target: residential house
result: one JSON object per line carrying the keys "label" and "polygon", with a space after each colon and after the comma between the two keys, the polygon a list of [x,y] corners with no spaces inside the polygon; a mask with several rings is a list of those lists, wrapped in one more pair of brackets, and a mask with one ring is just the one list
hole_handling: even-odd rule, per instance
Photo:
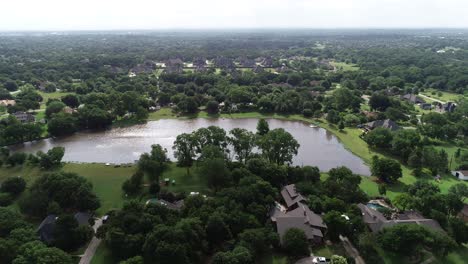
{"label": "residential house", "polygon": [[197,58],[193,60],[193,65],[195,69],[196,72],[206,72],[208,70],[207,66],[206,59],[202,58]]}
{"label": "residential house", "polygon": [[247,68],[252,68],[257,65],[256,64],[256,63],[254,59],[250,59],[243,57],[238,60],[241,66]]}
{"label": "residential house", "polygon": [[3,107],[12,106],[16,105],[16,101],[14,100],[0,100],[0,106],[5,106]]}
{"label": "residential house", "polygon": [[320,215],[316,214],[307,206],[305,198],[301,194],[297,192],[294,184],[291,184],[284,187],[281,191],[281,195],[284,201],[286,208],[277,203],[270,213],[270,218],[272,222],[276,224],[276,230],[281,240],[288,229],[295,228],[302,230],[310,242],[319,244],[323,242],[324,233],[326,232],[327,227]]}
{"label": "residential house", "polygon": [[437,104],[437,110],[441,112],[454,112],[457,106],[455,103],[451,102],[446,102],[448,103],[440,104],[442,103]]}
{"label": "residential house", "polygon": [[165,62],[165,67],[166,65],[165,71],[166,73],[175,74],[179,74],[183,73],[184,63],[181,59],[177,58],[175,59],[170,59]]}
{"label": "residential house", "polygon": [[263,67],[265,67],[269,68],[273,67],[273,61],[272,57],[267,57],[263,59],[260,63]]}
{"label": "residential house", "polygon": [[236,67],[233,60],[229,58],[223,57],[218,57],[214,59],[214,63],[215,67],[217,67],[227,71],[227,72],[231,72],[235,71]]}
{"label": "residential house", "polygon": [[19,111],[12,114],[16,119],[22,123],[24,123],[35,122],[35,118],[32,114],[20,111]]}
{"label": "residential house", "polygon": [[464,206],[461,211],[460,211],[458,215],[460,218],[466,222],[468,222],[468,204],[464,204]]}
{"label": "residential house", "polygon": [[368,131],[372,130],[378,127],[386,128],[392,131],[395,131],[400,129],[400,127],[393,121],[389,119],[385,119],[387,120],[378,120],[367,123],[363,125],[363,128],[367,131]]}
{"label": "residential house", "polygon": [[459,170],[457,171],[452,171],[452,175],[456,177],[461,180],[465,180],[464,181],[468,180],[468,170]]}
{"label": "residential house", "polygon": [[422,103],[421,105],[420,103],[420,108],[424,110],[431,110],[432,108],[432,104],[428,103]]}
{"label": "residential house", "polygon": [[184,204],[184,200],[174,201],[176,202],[170,202],[163,199],[159,199],[153,198],[155,199],[149,199],[146,203],[146,205],[151,204],[155,204],[163,206],[168,208],[169,209],[179,211],[183,208]]}
{"label": "residential house", "polygon": [[[58,218],[56,215],[52,214],[50,215],[49,215],[42,221],[37,230],[37,233],[39,237],[39,239],[47,244],[50,244],[54,239],[54,233],[56,225],[56,222]],[[86,212],[77,212],[74,216],[74,217],[77,221],[79,225],[89,225],[89,220],[90,220],[92,216],[90,213]]]}
{"label": "residential house", "polygon": [[128,75],[133,77],[139,74],[151,74],[156,69],[156,65],[155,63],[151,63],[147,62],[142,64],[137,64],[135,67],[131,68]]}
{"label": "residential house", "polygon": [[391,219],[387,219],[381,212],[372,208],[367,205],[362,204],[358,204],[358,208],[361,210],[363,221],[373,233],[377,233],[381,231],[385,228],[390,227],[401,224],[415,224],[426,227],[435,231],[439,231],[444,232],[444,231],[436,220],[426,218],[416,211],[405,211],[401,213],[395,214],[392,215]]}
{"label": "residential house", "polygon": [[55,223],[57,219],[57,215],[49,215],[43,220],[37,230],[38,235],[40,240],[48,244],[50,244],[53,240],[53,235],[55,228]]}
{"label": "residential house", "polygon": [[421,98],[418,96],[414,94],[407,94],[400,97],[400,98],[414,104],[422,104],[426,102]]}
{"label": "residential house", "polygon": [[261,73],[264,72],[264,68],[263,67],[259,65],[255,65],[252,70],[253,72],[259,74],[257,73]]}

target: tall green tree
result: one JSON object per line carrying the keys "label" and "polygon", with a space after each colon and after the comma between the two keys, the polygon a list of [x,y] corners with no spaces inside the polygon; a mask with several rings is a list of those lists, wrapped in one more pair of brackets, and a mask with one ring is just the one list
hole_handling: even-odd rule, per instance
{"label": "tall green tree", "polygon": [[294,137],[289,133],[282,128],[278,128],[270,131],[259,139],[258,145],[262,151],[262,154],[271,162],[278,164],[291,163],[293,158],[297,153],[300,145]]}
{"label": "tall green tree", "polygon": [[263,136],[263,135],[267,134],[270,130],[268,122],[264,119],[259,119],[257,125],[257,135]]}
{"label": "tall green tree", "polygon": [[173,147],[174,151],[174,155],[178,162],[178,165],[181,166],[187,167],[187,171],[188,175],[190,172],[189,170],[193,163],[194,159],[196,156],[196,138],[191,134],[184,133],[179,135],[178,135],[174,143]]}
{"label": "tall green tree", "polygon": [[252,151],[255,146],[255,135],[251,132],[245,129],[235,128],[230,131],[230,133],[232,136],[228,139],[231,145],[232,145],[238,161],[245,163],[246,161],[252,153]]}

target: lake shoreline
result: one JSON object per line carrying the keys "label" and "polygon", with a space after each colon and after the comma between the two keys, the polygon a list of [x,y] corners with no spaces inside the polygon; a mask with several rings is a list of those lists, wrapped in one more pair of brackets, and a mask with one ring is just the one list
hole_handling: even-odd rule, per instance
{"label": "lake shoreline", "polygon": [[117,165],[124,164],[134,164],[141,154],[148,151],[151,144],[159,144],[168,150],[168,154],[174,161],[172,145],[176,135],[183,133],[190,133],[199,128],[211,126],[218,126],[228,131],[237,127],[254,131],[259,118],[269,119],[271,129],[278,128],[284,128],[296,138],[301,145],[298,155],[293,158],[293,165],[302,166],[308,165],[313,166],[318,166],[322,172],[326,172],[333,168],[340,166],[347,166],[357,174],[370,176],[370,170],[366,162],[353,152],[331,131],[321,126],[310,127],[310,124],[318,125],[315,121],[290,116],[289,118],[274,116],[259,116],[255,113],[243,113],[242,116],[237,115],[213,117],[188,118],[184,117],[162,118],[158,120],[150,120],[146,123],[125,127],[114,127],[109,129],[97,131],[82,131],[68,137],[54,138],[36,142],[22,144],[12,147],[12,151],[23,151],[29,153],[34,153],[38,151],[45,151],[56,146],[61,146],[66,148],[64,161],[76,163],[96,163]]}

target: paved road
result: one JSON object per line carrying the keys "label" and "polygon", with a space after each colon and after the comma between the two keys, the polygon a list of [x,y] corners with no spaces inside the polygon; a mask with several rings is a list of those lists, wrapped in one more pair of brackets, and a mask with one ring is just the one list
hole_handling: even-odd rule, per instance
{"label": "paved road", "polygon": [[[99,245],[101,241],[101,240],[96,237],[93,237],[87,248],[85,252],[81,257],[79,264],[89,264],[91,261],[95,253],[97,248]],[[93,228],[95,232],[96,232],[98,228],[102,225],[102,219],[100,218],[96,220],[94,225]]]}

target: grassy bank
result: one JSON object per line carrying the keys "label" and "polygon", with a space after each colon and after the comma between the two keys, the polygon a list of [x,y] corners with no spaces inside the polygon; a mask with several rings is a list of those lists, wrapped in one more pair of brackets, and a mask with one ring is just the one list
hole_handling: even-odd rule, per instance
{"label": "grassy bank", "polygon": [[[66,172],[72,172],[84,177],[92,183],[94,191],[101,201],[101,206],[97,211],[98,216],[104,214],[110,210],[121,208],[126,199],[125,195],[122,191],[121,187],[124,181],[130,177],[135,171],[136,167],[119,167],[107,166],[103,164],[85,163],[65,163],[62,170]],[[175,179],[175,184],[166,187],[169,191],[178,192],[208,192],[208,188],[205,180],[200,178],[196,172],[196,168],[192,168],[189,176],[185,168],[177,167],[175,163],[171,163],[167,171],[161,176],[161,180],[168,177],[171,181]],[[43,174],[53,172],[41,170],[39,168],[30,166],[19,166],[11,168],[0,168],[0,182],[11,176],[19,176],[24,178],[29,186],[39,177]],[[11,207],[16,210],[18,209],[16,201]]]}

